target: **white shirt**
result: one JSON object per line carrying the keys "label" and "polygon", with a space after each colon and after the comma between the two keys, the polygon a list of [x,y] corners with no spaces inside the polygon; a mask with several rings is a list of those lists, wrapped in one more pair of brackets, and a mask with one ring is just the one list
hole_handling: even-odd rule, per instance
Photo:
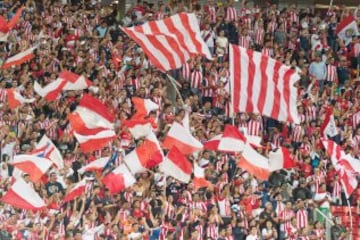
{"label": "white shirt", "polygon": [[228,39],[225,37],[217,37],[216,41],[217,47],[216,52],[219,56],[223,56],[227,51]]}
{"label": "white shirt", "polygon": [[259,240],[257,235],[248,235],[246,238],[246,240]]}

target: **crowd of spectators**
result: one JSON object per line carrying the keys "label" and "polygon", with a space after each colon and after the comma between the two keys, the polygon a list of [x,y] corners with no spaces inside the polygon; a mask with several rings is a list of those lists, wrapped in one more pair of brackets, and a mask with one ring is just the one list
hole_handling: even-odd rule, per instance
{"label": "crowd of spectators", "polygon": [[[336,34],[336,27],[341,20],[352,14],[360,24],[360,6],[350,10],[344,6],[333,6],[323,11],[316,11],[310,7],[302,9],[293,4],[281,8],[276,5],[257,6],[250,2],[243,2],[242,8],[235,8],[231,1],[219,3],[209,0],[206,5],[181,1],[159,1],[154,4],[139,1],[120,20],[117,7],[103,6],[97,1],[2,0],[0,4],[0,14],[9,20],[23,3],[25,10],[15,28],[11,30],[7,42],[0,42],[0,65],[8,57],[36,45],[35,58],[22,65],[0,71],[0,134],[1,146],[0,195],[6,192],[15,177],[23,177],[47,203],[47,210],[39,212],[25,211],[0,202],[0,239],[32,240],[43,239],[184,239],[198,240],[287,239],[291,240],[324,239],[327,219],[332,220],[329,205],[346,205],[347,201],[338,176],[320,141],[320,128],[328,108],[332,108],[339,134],[333,138],[349,154],[360,161],[360,117],[359,52],[360,36],[355,36],[347,46]],[[190,123],[192,134],[203,143],[221,133],[225,124],[233,123],[248,134],[262,137],[263,148],[257,150],[266,156],[270,145],[288,147],[296,163],[296,168],[273,172],[268,181],[262,181],[236,166],[237,156],[204,150],[188,158],[205,168],[206,177],[214,186],[195,190],[193,183],[184,184],[164,175],[156,168],[138,175],[135,185],[118,194],[111,195],[100,181],[101,173],[80,175],[78,169],[97,158],[109,156],[121,149],[118,162],[138,144],[121,122],[130,118],[134,111],[131,101],[132,96],[150,99],[160,105],[159,111],[151,113],[157,125],[156,134],[161,142],[173,121],[182,122],[185,111],[190,111]],[[229,80],[228,43],[260,51],[296,69],[302,77],[297,84],[299,93],[298,110],[301,120],[299,125],[278,122],[273,119],[249,113],[241,113],[229,117],[229,91],[226,86]],[[193,58],[180,69],[169,72],[178,82],[181,96],[170,95],[167,77],[153,67],[137,44],[122,32],[120,26],[134,26],[150,20],[158,20],[182,11],[196,13],[203,37],[214,57],[211,62],[200,57]],[[72,132],[66,115],[74,110],[83,91],[100,99],[114,115],[117,138],[110,146],[90,154],[82,153]],[[63,153],[65,168],[49,170],[47,181],[31,183],[25,173],[19,176],[11,164],[14,155],[31,152],[43,134],[47,135]],[[85,75],[93,84],[88,90],[63,92],[57,100],[49,102],[35,93],[33,87],[35,80],[44,86],[56,79],[60,71],[64,69]],[[36,98],[35,103],[25,104],[12,111],[7,104],[6,88],[15,88],[26,98]],[[88,187],[83,196],[64,205],[63,198],[72,185],[87,176]],[[331,234],[332,239],[346,239],[352,230],[344,228],[338,218]],[[356,190],[349,200],[360,212],[360,191]],[[359,225],[358,217],[354,216],[353,225]]]}

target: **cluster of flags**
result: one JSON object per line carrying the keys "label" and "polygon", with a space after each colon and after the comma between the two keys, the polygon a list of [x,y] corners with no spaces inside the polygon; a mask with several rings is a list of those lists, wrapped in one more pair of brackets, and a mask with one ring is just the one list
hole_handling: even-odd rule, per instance
{"label": "cluster of flags", "polygon": [[[148,99],[133,97],[132,102],[136,111],[132,118],[122,123],[139,143],[136,148],[126,155],[122,163],[104,175],[101,180],[111,193],[117,193],[133,185],[136,181],[135,175],[157,166],[161,172],[187,184],[192,179],[196,188],[204,187],[212,185],[205,179],[205,170],[195,162],[189,162],[188,156],[204,149],[234,154],[238,156],[238,166],[262,180],[267,180],[271,172],[281,169],[294,167],[294,161],[286,148],[272,149],[268,157],[261,155],[255,148],[264,148],[260,143],[261,139],[243,134],[234,126],[226,125],[223,133],[203,144],[192,136],[189,126],[188,115],[182,124],[174,122],[161,145],[153,131],[157,127],[148,114],[159,109],[157,104]],[[236,112],[247,112],[258,113],[282,121],[300,123],[296,108],[297,90],[294,85],[300,78],[296,72],[283,64],[260,53],[234,45],[229,45],[230,61],[231,111]],[[153,65],[163,72],[181,67],[185,63],[192,57],[201,55],[209,59],[213,58],[201,35],[195,14],[181,13],[162,20],[148,22],[142,25],[123,29],[125,33],[140,45]],[[114,116],[100,100],[84,93],[74,112],[68,115],[72,130],[83,152],[92,152],[102,148],[117,137],[114,128]],[[63,168],[63,160],[59,151],[45,135],[32,153],[15,156],[12,162],[13,166],[28,174],[32,182],[39,182],[51,167]],[[87,89],[92,84],[86,77],[65,70],[60,73],[57,79],[44,87],[35,81],[34,90],[38,95],[50,101],[56,100],[62,91]],[[329,140],[323,140],[324,145],[332,159],[334,165],[339,172],[348,197],[358,184],[353,174],[359,171],[359,166],[335,144]],[[39,210],[46,206],[40,196],[20,177],[0,200],[4,202],[23,209]],[[36,47],[32,47],[7,59],[1,68],[7,68],[21,64],[33,58]],[[80,169],[79,174],[91,171],[104,173],[113,160],[114,156],[97,159]],[[26,99],[14,89],[8,89],[9,107],[15,108],[25,103],[31,103],[35,99]],[[22,7],[8,23],[0,16],[0,39],[4,39],[21,15]],[[73,186],[65,197],[65,202],[70,201],[84,193],[88,179],[85,178]],[[322,128],[323,134],[332,137],[336,134],[333,116],[329,112]],[[350,17],[340,24],[337,31],[340,37],[347,38],[350,28],[357,32]],[[163,148],[169,152],[164,156]]]}
{"label": "cluster of flags", "polygon": [[92,96],[84,93],[79,103],[74,112],[70,113],[68,116],[74,135],[78,141],[81,149],[84,152],[92,152],[101,149],[106,145],[112,140],[116,138],[116,134],[114,130],[114,117],[104,104],[99,100]]}

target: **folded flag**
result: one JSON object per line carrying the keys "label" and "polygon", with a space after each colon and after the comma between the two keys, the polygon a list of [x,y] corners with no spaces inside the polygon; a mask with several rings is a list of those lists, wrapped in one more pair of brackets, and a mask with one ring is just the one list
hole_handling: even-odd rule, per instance
{"label": "folded flag", "polygon": [[43,199],[36,193],[34,189],[21,178],[20,178],[15,181],[15,182],[11,187],[5,194],[1,199],[1,201],[14,207],[21,209],[29,210],[33,211],[37,211],[41,210],[46,209],[46,205]]}
{"label": "folded flag", "polygon": [[183,183],[189,183],[191,177],[192,171],[192,165],[182,153],[175,146],[171,148],[171,149],[162,163],[160,163],[159,167],[160,171],[161,171],[167,175],[170,176]]}
{"label": "folded flag", "polygon": [[107,187],[112,194],[118,193],[119,192],[133,185],[136,181],[134,177],[124,164],[121,164],[115,169],[110,173],[107,175],[102,179],[102,183]]}

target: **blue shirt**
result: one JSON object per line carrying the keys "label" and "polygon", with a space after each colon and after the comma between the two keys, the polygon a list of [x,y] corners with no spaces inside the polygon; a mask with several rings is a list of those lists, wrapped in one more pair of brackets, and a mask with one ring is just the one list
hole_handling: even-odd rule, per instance
{"label": "blue shirt", "polygon": [[309,69],[309,73],[317,78],[317,80],[324,80],[326,79],[326,75],[327,71],[326,65],[325,63],[321,61],[322,62],[312,62],[310,65]]}

